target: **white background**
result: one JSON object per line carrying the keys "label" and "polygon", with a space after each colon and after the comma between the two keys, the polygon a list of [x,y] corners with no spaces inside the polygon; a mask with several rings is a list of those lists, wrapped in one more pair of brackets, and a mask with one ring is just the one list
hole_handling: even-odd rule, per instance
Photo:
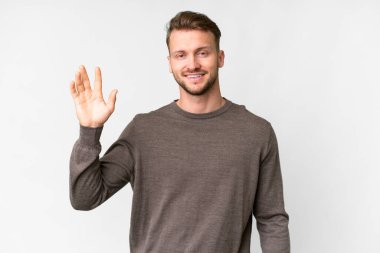
{"label": "white background", "polygon": [[[93,82],[95,65],[102,68],[105,98],[114,87],[119,90],[115,112],[106,124],[101,139],[103,147],[102,155],[136,113],[148,112],[169,103],[179,96],[178,86],[169,72],[166,58],[165,25],[178,11],[190,10],[204,13],[216,22],[222,31],[221,47],[226,53],[225,65],[220,71],[221,94],[236,103],[243,104],[252,112],[271,122],[278,137],[284,185],[285,207],[290,216],[290,231],[292,252],[307,253],[380,253],[379,193],[380,117],[380,2],[375,0],[225,1],[11,1],[0,0],[0,108],[1,112],[0,151],[1,158],[0,209],[0,252],[92,252],[129,253],[129,230],[132,192],[129,184],[98,208],[89,212],[73,210],[69,201],[69,158],[73,144],[79,135],[79,127],[69,89],[69,83],[80,64],[85,64]],[[260,252],[258,233],[254,228],[252,236],[252,252]]]}

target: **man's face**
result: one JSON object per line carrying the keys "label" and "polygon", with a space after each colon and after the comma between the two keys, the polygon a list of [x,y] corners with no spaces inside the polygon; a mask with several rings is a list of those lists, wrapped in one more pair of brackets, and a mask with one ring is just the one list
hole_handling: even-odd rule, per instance
{"label": "man's face", "polygon": [[224,53],[221,49],[218,53],[213,33],[199,30],[173,30],[171,33],[169,43],[169,54],[168,58],[170,67],[170,71],[173,75],[177,83],[188,93],[192,95],[199,96],[207,92],[214,84],[218,83],[218,68],[222,67],[224,63]]}

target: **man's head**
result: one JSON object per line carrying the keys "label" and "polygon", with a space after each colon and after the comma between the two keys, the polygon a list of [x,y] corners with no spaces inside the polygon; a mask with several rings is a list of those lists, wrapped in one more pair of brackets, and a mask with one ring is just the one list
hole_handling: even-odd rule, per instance
{"label": "man's head", "polygon": [[173,30],[196,30],[207,31],[211,32],[214,36],[215,43],[217,51],[219,51],[219,45],[221,33],[218,27],[215,22],[214,22],[205,15],[200,13],[188,11],[179,12],[175,17],[173,17],[167,25],[167,30],[166,43],[170,52],[169,44],[170,40],[170,36]]}
{"label": "man's head", "polygon": [[215,84],[219,85],[218,76],[218,68],[222,67],[224,63],[224,52],[219,49],[219,42],[221,34],[219,29],[216,24],[203,14],[187,11],[179,13],[171,19],[167,27],[167,38],[166,40],[169,52],[168,58],[170,66],[170,71],[179,85],[188,93],[192,95],[198,96],[202,95],[208,91],[212,91]]}

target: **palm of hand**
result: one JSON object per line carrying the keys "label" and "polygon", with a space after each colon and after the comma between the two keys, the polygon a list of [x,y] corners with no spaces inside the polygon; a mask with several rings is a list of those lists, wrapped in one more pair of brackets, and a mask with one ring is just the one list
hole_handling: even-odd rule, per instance
{"label": "palm of hand", "polygon": [[73,80],[70,85],[71,94],[74,99],[77,117],[79,121],[82,126],[93,127],[99,127],[103,125],[108,119],[113,112],[115,107],[116,96],[117,90],[113,90],[111,93],[107,103],[104,101],[102,93],[102,84],[100,68],[96,67],[95,74],[94,89],[91,89],[90,83],[85,69],[82,65],[78,73],[76,73],[75,78],[75,84]]}

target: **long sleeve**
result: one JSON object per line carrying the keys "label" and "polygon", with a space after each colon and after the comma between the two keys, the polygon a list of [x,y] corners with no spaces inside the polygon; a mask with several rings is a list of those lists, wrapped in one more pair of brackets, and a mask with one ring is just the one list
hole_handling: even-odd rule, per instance
{"label": "long sleeve", "polygon": [[257,224],[256,224],[260,237],[261,246],[263,253],[290,253],[290,240],[288,228],[289,217],[284,207],[283,191],[283,187],[278,146],[276,135],[271,125],[270,124],[269,136],[263,157],[261,160],[258,185],[253,209],[253,213],[256,219]]}
{"label": "long sleeve", "polygon": [[133,119],[127,126],[119,137],[109,148],[105,153],[103,157],[99,159],[99,155],[102,149],[100,141],[100,138],[103,127],[94,128],[86,127],[80,125],[80,131],[79,138],[74,144],[70,158],[70,175],[69,179],[70,195],[70,199],[72,207],[77,210],[91,210],[100,205],[128,183],[133,176],[133,170],[134,164],[132,148],[130,139],[132,135],[133,125]]}

